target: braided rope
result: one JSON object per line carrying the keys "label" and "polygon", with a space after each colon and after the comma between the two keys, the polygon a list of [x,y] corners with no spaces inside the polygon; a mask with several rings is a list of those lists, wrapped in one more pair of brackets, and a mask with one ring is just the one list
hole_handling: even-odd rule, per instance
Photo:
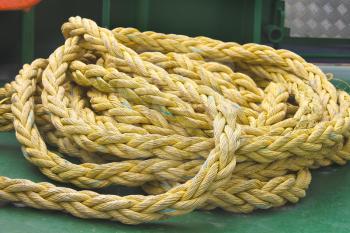
{"label": "braided rope", "polygon": [[[111,185],[140,186],[150,195],[130,195],[126,196],[104,195],[91,191],[81,191],[55,186],[49,183],[34,183],[28,180],[0,177],[0,200],[8,202],[19,202],[35,208],[65,211],[82,218],[98,218],[114,220],[129,224],[148,222],[186,213],[198,208],[211,209],[219,207],[229,211],[247,213],[257,209],[265,209],[283,205],[288,202],[294,203],[304,196],[311,179],[309,169],[332,164],[343,164],[350,159],[350,143],[348,139],[350,126],[350,98],[348,94],[335,88],[318,67],[304,61],[301,57],[287,50],[276,50],[264,45],[227,43],[203,37],[192,38],[179,35],[169,35],[152,32],[141,32],[131,28],[117,28],[111,31],[97,26],[95,22],[77,17],[73,17],[61,27],[66,42],[54,51],[48,59],[38,59],[24,66],[14,81],[0,89],[0,131],[14,130],[26,159],[39,168],[42,173],[54,180],[73,184],[83,188],[100,188]],[[83,164],[71,163],[60,153],[79,158]],[[58,152],[50,151],[45,143],[57,148]]]}

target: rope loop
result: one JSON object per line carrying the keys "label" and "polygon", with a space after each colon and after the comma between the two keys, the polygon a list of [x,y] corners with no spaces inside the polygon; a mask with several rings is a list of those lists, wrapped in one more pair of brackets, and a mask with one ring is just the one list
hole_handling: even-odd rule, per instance
{"label": "rope loop", "polygon": [[[46,183],[35,183],[29,180],[0,177],[0,201],[19,202],[35,208],[66,211],[77,217],[108,219],[130,224],[136,224],[157,220],[190,212],[196,209],[222,208],[228,211],[248,213],[254,210],[281,206],[288,202],[294,203],[304,196],[311,180],[309,169],[334,164],[345,164],[350,158],[349,130],[350,126],[350,97],[346,92],[336,89],[319,68],[288,50],[276,50],[265,45],[228,43],[208,38],[138,31],[132,28],[118,28],[111,30],[100,27],[91,20],[73,16],[61,28],[66,41],[46,59],[36,59],[30,64],[25,64],[14,81],[0,89],[0,131],[14,130],[26,160],[38,167],[43,174],[56,181],[73,184],[84,189],[95,189],[112,185],[141,186],[147,195],[132,195],[124,196],[100,194],[87,190],[79,191]],[[71,156],[81,160],[81,164],[72,163],[64,157]]]}

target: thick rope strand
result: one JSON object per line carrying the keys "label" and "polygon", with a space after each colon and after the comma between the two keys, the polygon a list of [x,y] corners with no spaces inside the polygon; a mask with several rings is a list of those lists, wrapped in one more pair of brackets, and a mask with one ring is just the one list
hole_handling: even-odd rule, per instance
{"label": "thick rope strand", "polygon": [[[54,51],[48,59],[37,59],[29,65],[24,65],[14,81],[0,88],[0,131],[14,130],[26,159],[51,179],[85,188],[100,188],[112,185],[141,186],[149,196],[135,195],[123,196],[103,195],[90,191],[76,191],[72,189],[57,187],[48,183],[34,183],[28,180],[0,177],[0,201],[19,202],[35,208],[65,211],[82,218],[100,218],[114,220],[129,224],[148,222],[186,213],[198,208],[211,209],[219,207],[228,211],[248,213],[254,210],[281,206],[289,202],[294,203],[303,198],[311,180],[309,170],[334,163],[343,165],[350,157],[349,129],[350,125],[350,99],[348,94],[334,87],[319,68],[287,50],[276,50],[264,45],[227,43],[204,37],[191,38],[186,36],[139,31],[131,28],[117,28],[111,31],[97,26],[95,22],[77,17],[73,17],[61,27],[66,42]],[[65,159],[64,155],[77,157],[83,164],[75,164]],[[59,150],[55,152],[48,150],[47,144]]]}

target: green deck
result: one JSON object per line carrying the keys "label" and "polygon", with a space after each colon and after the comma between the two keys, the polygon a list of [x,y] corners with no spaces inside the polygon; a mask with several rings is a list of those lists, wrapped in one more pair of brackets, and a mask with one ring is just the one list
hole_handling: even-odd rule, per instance
{"label": "green deck", "polygon": [[[313,171],[313,178],[310,188],[307,192],[307,197],[303,199],[297,205],[289,205],[279,208],[268,210],[257,211],[251,214],[238,214],[228,213],[220,210],[214,211],[196,211],[187,215],[174,218],[164,221],[133,226],[129,226],[114,222],[99,220],[84,220],[59,212],[37,210],[29,208],[16,208],[11,205],[7,205],[0,208],[0,233],[36,233],[41,232],[60,233],[64,232],[85,233],[107,233],[126,232],[143,233],[150,232],[154,233],[163,232],[169,233],[176,232],[202,232],[211,232],[222,233],[226,232],[249,233],[272,233],[276,232],[321,233],[334,233],[350,232],[350,184],[350,165],[341,167],[335,166]],[[0,133],[0,175],[15,178],[24,178],[36,181],[51,181],[44,176],[33,166],[25,160],[13,133]],[[336,69],[327,67],[326,72],[333,71],[337,79],[346,79],[346,75],[350,73],[348,68],[342,68]]]}

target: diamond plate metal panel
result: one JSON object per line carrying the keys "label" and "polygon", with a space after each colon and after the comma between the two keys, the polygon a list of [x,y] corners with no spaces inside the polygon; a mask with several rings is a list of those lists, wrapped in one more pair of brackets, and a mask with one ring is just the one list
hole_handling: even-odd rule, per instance
{"label": "diamond plate metal panel", "polygon": [[290,37],[295,37],[329,38],[350,38],[350,0],[285,0],[285,8],[286,12],[285,17],[285,26],[290,28]]}

